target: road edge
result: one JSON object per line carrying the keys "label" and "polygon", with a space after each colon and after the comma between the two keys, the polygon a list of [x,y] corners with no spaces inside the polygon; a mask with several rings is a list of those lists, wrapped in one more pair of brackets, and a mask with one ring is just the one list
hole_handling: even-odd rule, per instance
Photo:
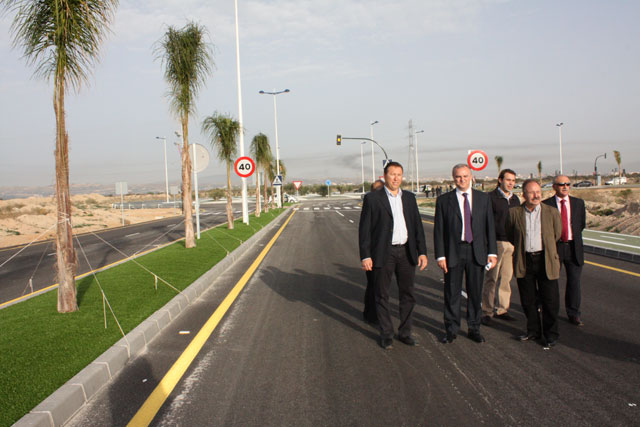
{"label": "road edge", "polygon": [[154,338],[206,291],[213,281],[217,277],[229,268],[251,248],[256,242],[283,222],[293,207],[288,207],[276,218],[244,242],[208,271],[197,279],[183,291],[137,326],[102,354],[16,422],[13,427],[54,427],[64,425],[125,367],[127,363],[145,351]]}

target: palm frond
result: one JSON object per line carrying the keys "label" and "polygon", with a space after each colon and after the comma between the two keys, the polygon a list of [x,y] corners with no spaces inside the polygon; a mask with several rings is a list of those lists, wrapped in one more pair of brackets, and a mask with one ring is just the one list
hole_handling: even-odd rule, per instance
{"label": "palm frond", "polygon": [[239,122],[226,115],[215,113],[213,115],[205,118],[201,126],[202,132],[206,134],[210,141],[211,146],[217,153],[219,159],[224,161],[229,162],[236,156],[237,150],[236,140],[241,130]]}

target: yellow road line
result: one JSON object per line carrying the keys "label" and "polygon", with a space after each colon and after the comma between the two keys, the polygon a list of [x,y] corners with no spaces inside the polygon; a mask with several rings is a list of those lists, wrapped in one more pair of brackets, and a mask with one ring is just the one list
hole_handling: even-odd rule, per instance
{"label": "yellow road line", "polygon": [[165,375],[131,420],[126,426],[148,426],[200,351],[230,307],[274,244],[295,213],[294,210],[289,217],[229,293],[207,321],[177,360]]}
{"label": "yellow road line", "polygon": [[596,263],[589,261],[585,261],[585,263],[591,265],[606,269],[607,269],[622,273],[638,277],[640,277],[640,274],[626,270],[621,269],[601,264]]}

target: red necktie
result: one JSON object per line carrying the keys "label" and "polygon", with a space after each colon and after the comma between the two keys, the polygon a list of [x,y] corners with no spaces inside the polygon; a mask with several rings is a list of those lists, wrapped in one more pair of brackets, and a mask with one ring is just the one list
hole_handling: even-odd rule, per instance
{"label": "red necktie", "polygon": [[569,239],[569,222],[568,211],[566,207],[566,200],[562,199],[564,200],[561,200],[561,213],[563,228],[561,236],[561,238],[563,242],[567,242]]}

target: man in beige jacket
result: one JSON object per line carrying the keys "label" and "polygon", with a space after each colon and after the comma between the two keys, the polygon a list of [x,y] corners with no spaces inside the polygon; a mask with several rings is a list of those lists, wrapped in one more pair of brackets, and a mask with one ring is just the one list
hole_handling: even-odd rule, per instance
{"label": "man in beige jacket", "polygon": [[[521,302],[527,321],[527,333],[518,338],[522,341],[534,340],[542,337],[546,348],[554,346],[559,336],[558,331],[559,294],[558,283],[560,264],[556,243],[560,239],[562,231],[562,221],[557,209],[541,203],[542,199],[541,187],[537,181],[530,179],[523,182],[523,194],[525,201],[521,206],[510,209],[505,229],[508,239],[514,246],[513,260],[514,272],[517,279]],[[540,314],[537,309],[538,301],[542,304],[542,331],[540,321]]]}

